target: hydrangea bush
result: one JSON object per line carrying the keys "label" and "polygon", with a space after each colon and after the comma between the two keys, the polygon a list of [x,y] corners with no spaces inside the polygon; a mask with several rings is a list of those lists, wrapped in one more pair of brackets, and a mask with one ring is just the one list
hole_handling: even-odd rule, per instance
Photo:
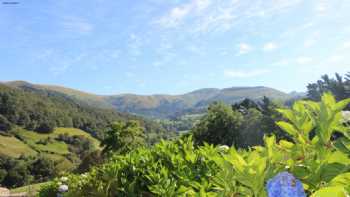
{"label": "hydrangea bush", "polygon": [[[266,145],[253,147],[248,150],[237,150],[233,147],[214,146],[207,144],[198,147],[194,146],[191,137],[180,139],[176,141],[163,141],[150,148],[141,148],[124,155],[115,155],[107,162],[101,166],[96,167],[86,174],[82,175],[69,175],[67,183],[70,189],[64,196],[119,196],[164,196],[168,197],[187,196],[247,197],[346,197],[350,194],[350,134],[349,127],[343,124],[342,110],[350,103],[350,99],[337,102],[331,94],[325,93],[321,102],[303,101],[296,102],[291,109],[279,109],[287,121],[277,122],[277,125],[291,136],[292,141],[281,140],[277,142],[275,136],[265,136],[264,141]],[[40,192],[40,197],[47,197],[51,194],[57,192],[59,179],[43,187]],[[342,137],[335,140],[331,140],[335,132],[342,133]]]}

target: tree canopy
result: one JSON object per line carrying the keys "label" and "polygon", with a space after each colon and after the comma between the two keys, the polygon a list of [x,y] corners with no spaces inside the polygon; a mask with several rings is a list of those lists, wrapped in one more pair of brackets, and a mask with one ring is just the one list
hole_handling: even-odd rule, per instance
{"label": "tree canopy", "polygon": [[141,146],[145,145],[145,139],[144,130],[145,129],[140,126],[139,122],[132,120],[125,122],[115,122],[111,124],[109,129],[106,134],[106,136],[102,142],[102,146],[104,146],[103,153],[108,153],[112,152],[121,153],[126,153]]}

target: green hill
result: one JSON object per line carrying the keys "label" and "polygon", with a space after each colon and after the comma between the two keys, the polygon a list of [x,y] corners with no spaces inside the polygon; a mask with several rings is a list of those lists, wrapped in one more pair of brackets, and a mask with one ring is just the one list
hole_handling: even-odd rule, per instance
{"label": "green hill", "polygon": [[[26,129],[41,132],[49,132],[54,128],[59,127],[78,128],[85,131],[98,138],[103,138],[104,133],[110,123],[117,121],[122,121],[132,119],[137,120],[146,128],[146,132],[153,132],[160,133],[165,131],[160,126],[153,122],[130,114],[119,112],[113,109],[105,109],[101,107],[96,107],[73,98],[63,92],[39,88],[42,86],[33,85],[23,82],[14,82],[7,84],[0,84],[0,120],[7,122],[10,124],[17,125]],[[7,130],[5,129],[0,127],[0,130]]]}
{"label": "green hill", "polygon": [[222,101],[228,104],[233,104],[247,98],[254,100],[259,100],[266,96],[272,99],[284,101],[293,97],[294,96],[272,88],[260,86],[256,87],[235,87],[222,89],[212,88],[206,88],[193,91],[185,94],[177,95],[161,95],[163,94],[149,95],[123,94],[118,95],[104,96],[96,95],[76,90],[63,87],[46,85],[36,85],[21,81],[16,81],[6,83],[11,86],[23,89],[27,89],[29,88],[33,90],[60,93],[69,98],[81,103],[96,107],[114,109],[121,112],[126,112],[153,118],[167,118],[177,116],[177,114],[185,114],[189,112],[201,112],[211,103],[215,101]]}

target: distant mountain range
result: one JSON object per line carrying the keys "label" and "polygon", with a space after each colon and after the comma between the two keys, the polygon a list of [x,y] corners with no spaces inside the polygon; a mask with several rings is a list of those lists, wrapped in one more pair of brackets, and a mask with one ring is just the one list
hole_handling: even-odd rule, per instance
{"label": "distant mountain range", "polygon": [[252,87],[234,87],[221,89],[213,88],[206,88],[179,95],[168,95],[164,94],[148,95],[125,94],[105,96],[97,95],[59,86],[33,84],[23,81],[13,81],[4,83],[7,85],[18,88],[25,89],[42,90],[58,92],[63,94],[70,98],[82,103],[87,104],[91,106],[103,108],[112,108],[121,112],[125,112],[156,118],[168,118],[187,113],[192,113],[204,111],[211,102],[220,101],[230,104],[238,102],[246,98],[254,100],[259,100],[266,96],[274,100],[286,101],[286,100],[301,96],[304,94],[294,92],[290,94],[271,88],[262,86]]}

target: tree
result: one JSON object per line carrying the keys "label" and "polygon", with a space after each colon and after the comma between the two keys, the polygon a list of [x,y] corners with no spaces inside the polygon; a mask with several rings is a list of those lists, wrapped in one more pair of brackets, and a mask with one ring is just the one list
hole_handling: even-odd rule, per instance
{"label": "tree", "polygon": [[48,121],[48,120],[46,121],[41,123],[41,124],[34,130],[40,133],[49,133],[53,132],[53,131],[55,127],[55,123],[52,121]]}
{"label": "tree", "polygon": [[264,97],[262,101],[258,104],[261,108],[262,115],[263,114],[261,126],[261,130],[268,134],[269,134],[273,133],[277,138],[278,139],[288,139],[289,136],[284,132],[275,124],[277,121],[281,121],[283,118],[281,114],[276,110],[281,107],[282,107],[269,99],[268,97]]}
{"label": "tree", "polygon": [[263,115],[261,112],[254,108],[248,108],[245,112],[244,116],[243,121],[240,128],[239,129],[240,136],[239,137],[240,139],[237,145],[239,147],[245,148],[263,144],[263,140],[264,132],[262,129],[263,119]]}
{"label": "tree", "polygon": [[309,99],[317,101],[320,101],[321,97],[322,94],[326,92],[331,92],[335,96],[336,100],[340,100],[345,99],[350,97],[350,71],[347,75],[346,73],[345,81],[342,76],[337,73],[335,74],[335,78],[331,78],[327,75],[325,75],[321,76],[321,79],[314,83],[312,83],[308,84],[307,89],[307,94]]}
{"label": "tree", "polygon": [[101,151],[97,150],[96,151],[90,152],[83,158],[81,163],[80,164],[77,168],[77,172],[81,173],[86,172],[93,166],[95,166],[101,164],[103,161],[103,159],[101,155]]}
{"label": "tree", "polygon": [[229,145],[229,146],[238,144],[239,136],[239,129],[241,125],[243,117],[239,112],[231,110],[233,109],[221,102],[217,102],[210,105],[208,109],[208,113],[202,117],[200,121],[192,130],[194,138],[197,144],[202,144],[205,142],[212,144],[218,144]]}
{"label": "tree", "polygon": [[57,170],[53,161],[46,157],[40,156],[38,158],[34,160],[34,161],[30,167],[30,171],[31,173],[34,177],[36,181],[40,181],[41,182],[46,181],[56,175],[57,171],[56,173]]}
{"label": "tree", "polygon": [[120,122],[115,122],[111,124],[109,129],[107,132],[106,137],[102,140],[102,144],[104,147],[103,152],[104,154],[112,152],[114,152],[122,154],[126,153],[138,147],[145,145],[145,140],[144,129],[140,126],[139,122],[134,120],[129,120],[131,121],[124,122],[118,121]]}
{"label": "tree", "polygon": [[7,131],[11,130],[12,126],[11,123],[6,119],[8,118],[6,118],[0,114],[0,131]]}

